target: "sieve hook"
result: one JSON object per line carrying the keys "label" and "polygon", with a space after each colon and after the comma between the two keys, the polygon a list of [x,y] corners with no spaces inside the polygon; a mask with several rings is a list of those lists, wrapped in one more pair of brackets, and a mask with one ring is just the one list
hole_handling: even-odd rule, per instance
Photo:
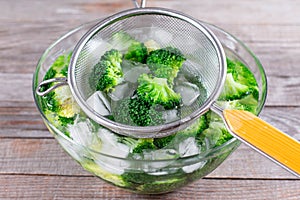
{"label": "sieve hook", "polygon": [[134,4],[135,7],[138,8],[144,8],[146,5],[146,0],[141,0],[140,5],[137,0],[132,0]]}
{"label": "sieve hook", "polygon": [[[37,95],[42,96],[48,95],[47,94],[55,89],[64,85],[68,85],[67,78],[65,77],[57,77],[55,78],[54,78],[42,81],[43,82],[40,82],[36,90]],[[44,91],[42,90],[42,86],[45,86],[50,84],[53,83],[54,83],[54,85]]]}

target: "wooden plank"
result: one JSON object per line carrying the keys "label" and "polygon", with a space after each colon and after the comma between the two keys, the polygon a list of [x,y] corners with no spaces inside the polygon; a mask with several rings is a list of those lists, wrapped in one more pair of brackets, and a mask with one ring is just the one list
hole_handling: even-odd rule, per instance
{"label": "wooden plank", "polygon": [[224,200],[229,199],[245,199],[249,200],[268,199],[276,199],[295,200],[299,198],[300,194],[300,181],[296,180],[241,180],[207,179],[203,179],[195,182],[172,193],[157,195],[139,195],[131,193],[107,184],[94,177],[76,177],[54,176],[37,176],[15,175],[0,175],[0,182],[2,183],[0,193],[0,198],[4,200],[7,199],[26,199],[30,200],[39,199],[120,199],[161,199],[168,200],[191,199],[220,199]]}
{"label": "wooden plank", "polygon": [[[196,1],[183,2],[179,0],[175,1],[165,0],[152,0],[147,2],[147,6],[152,6],[170,8],[178,10],[192,15],[203,20],[213,22],[232,23],[244,25],[247,24],[299,24],[300,13],[296,12],[299,7],[299,3],[296,1],[291,1],[275,0],[277,1],[267,0],[263,2],[256,0],[248,0],[237,3],[235,0],[217,1],[208,2]],[[38,21],[42,20],[49,21],[61,21],[65,19],[69,19],[94,18],[103,16],[109,13],[120,11],[126,9],[133,8],[131,1],[115,0],[114,1],[106,0],[99,1],[95,0],[90,0],[83,2],[79,0],[66,0],[64,1],[54,0],[49,3],[43,3],[37,0],[32,0],[28,1],[21,1],[17,4],[11,1],[0,1],[0,7],[3,8],[2,19],[10,19],[14,18],[19,20],[28,21]]]}
{"label": "wooden plank", "polygon": [[88,173],[86,172],[69,156],[64,151],[53,138],[51,139],[0,139],[0,174],[13,174],[17,173],[26,174],[45,174],[74,175],[88,175]]}

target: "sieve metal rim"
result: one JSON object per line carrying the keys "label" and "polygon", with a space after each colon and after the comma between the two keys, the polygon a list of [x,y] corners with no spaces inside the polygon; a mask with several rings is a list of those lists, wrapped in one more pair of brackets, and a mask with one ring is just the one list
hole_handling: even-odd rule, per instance
{"label": "sieve metal rim", "polygon": [[[218,38],[204,25],[192,17],[178,11],[162,8],[146,7],[148,8],[136,8],[123,11],[115,14],[100,21],[83,36],[76,45],[73,51],[70,61],[68,72],[68,82],[72,94],[75,100],[83,111],[88,116],[93,120],[103,126],[120,134],[128,136],[140,138],[159,137],[163,137],[171,134],[186,127],[203,114],[208,111],[211,106],[217,99],[221,91],[225,81],[227,68],[225,52]],[[107,118],[94,111],[87,105],[85,100],[81,96],[76,84],[75,73],[76,63],[81,51],[89,40],[91,38],[101,29],[111,24],[124,18],[134,17],[140,15],[162,15],[179,19],[187,22],[191,24],[204,34],[209,39],[217,53],[220,69],[218,80],[211,94],[203,104],[196,110],[188,116],[172,122],[155,126],[147,126],[143,127],[139,126],[133,126],[127,125],[110,120]]]}

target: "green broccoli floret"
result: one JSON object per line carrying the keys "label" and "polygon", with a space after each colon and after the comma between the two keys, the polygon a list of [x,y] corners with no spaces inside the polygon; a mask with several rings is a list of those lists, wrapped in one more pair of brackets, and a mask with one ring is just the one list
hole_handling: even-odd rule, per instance
{"label": "green broccoli floret", "polygon": [[199,118],[193,123],[186,128],[173,134],[166,137],[158,138],[154,138],[153,144],[159,149],[163,148],[167,148],[171,147],[171,148],[175,145],[179,144],[182,141],[190,137],[194,137],[198,138],[201,133],[207,128],[208,128],[208,123],[206,117],[204,115]]}
{"label": "green broccoli floret", "polygon": [[130,148],[130,152],[133,153],[142,153],[147,150],[154,150],[158,148],[153,144],[154,139],[152,138],[143,138],[137,139],[128,137],[120,136],[118,140],[119,143],[125,144]]}
{"label": "green broccoli floret", "polygon": [[58,116],[58,119],[61,124],[61,126],[66,126],[70,124],[74,124],[75,116],[69,118],[60,116]]}
{"label": "green broccoli floret", "polygon": [[186,178],[185,177],[177,178],[178,177],[172,178],[171,177],[165,180],[156,180],[150,183],[146,183],[136,187],[137,191],[140,191],[145,193],[152,194],[150,193],[156,194],[169,192],[174,190],[177,188],[184,186],[187,182]]}
{"label": "green broccoli floret", "polygon": [[146,63],[146,59],[148,54],[148,52],[147,48],[144,43],[138,41],[130,35],[128,33],[120,31],[121,32],[114,33],[111,39],[111,44],[113,48],[118,50],[124,53],[124,58],[127,60],[136,61],[134,62]]}
{"label": "green broccoli floret", "polygon": [[52,65],[51,68],[56,71],[62,76],[66,77],[67,76],[68,66],[69,65],[72,54],[72,52],[66,55],[62,55],[57,58]]}
{"label": "green broccoli floret", "polygon": [[134,124],[141,126],[146,126],[162,124],[163,122],[162,113],[156,110],[155,108],[156,106],[155,105],[151,105],[149,102],[142,99],[138,97],[134,97],[136,98],[131,98],[128,106],[129,110],[129,115],[130,117],[132,122],[134,122]]}
{"label": "green broccoli floret", "polygon": [[243,110],[248,111],[254,114],[257,114],[258,101],[254,95],[252,94],[245,96],[244,98],[230,101],[217,101],[217,104],[224,109],[232,109]]}
{"label": "green broccoli floret", "polygon": [[129,46],[127,51],[124,56],[125,59],[130,60],[137,62],[144,63],[145,65],[146,61],[147,55],[148,54],[146,46],[142,43],[135,41],[137,42],[131,42],[133,43]]}
{"label": "green broccoli floret", "polygon": [[208,141],[210,146],[219,146],[221,145],[232,138],[234,137],[228,132],[223,122],[210,122],[209,127],[209,128],[203,131],[203,136],[204,134],[206,142]]}
{"label": "green broccoli floret", "polygon": [[227,63],[227,73],[231,73],[235,75],[233,75],[235,80],[242,84],[249,86],[257,86],[257,82],[253,74],[242,62],[238,61],[233,61],[228,58],[226,59]]}
{"label": "green broccoli floret", "polygon": [[151,105],[147,102],[146,102],[135,96],[131,98],[122,99],[115,103],[118,105],[112,109],[113,111],[112,116],[113,114],[114,121],[124,124],[129,125],[148,126],[162,124],[164,121],[162,117],[162,113],[158,111],[155,105]]}
{"label": "green broccoli floret", "polygon": [[124,187],[128,186],[128,184],[124,181],[122,176],[117,174],[114,174],[104,169],[97,164],[96,164],[94,160],[86,158],[84,161],[85,162],[80,162],[81,166],[88,171],[94,174],[111,183],[112,183],[117,186]]}
{"label": "green broccoli floret", "polygon": [[220,100],[230,100],[239,99],[245,96],[249,93],[249,87],[240,83],[235,81],[231,72],[226,75],[226,78],[224,86],[222,91],[219,97]]}
{"label": "green broccoli floret", "polygon": [[169,145],[174,138],[175,136],[175,134],[170,135],[165,137],[159,138],[154,138],[153,144],[159,149],[163,148]]}
{"label": "green broccoli floret", "polygon": [[171,84],[172,86],[174,78],[176,77],[178,72],[182,66],[183,63],[186,59],[179,49],[171,47],[167,47],[165,48],[151,51],[148,56],[146,62],[148,66],[154,75],[159,78],[167,78],[170,85]]}
{"label": "green broccoli floret", "polygon": [[75,101],[71,92],[68,86],[63,86],[58,88],[43,97],[46,101],[47,109],[57,114],[58,116],[66,118],[72,118],[81,111],[79,107]]}
{"label": "green broccoli floret", "polygon": [[[63,86],[58,88],[57,88],[46,95],[42,97],[42,103],[44,112],[48,113],[49,111],[57,114],[57,121],[60,121],[62,126],[65,126],[73,121],[74,121],[74,116],[80,112],[80,108],[75,101],[68,86]],[[67,55],[62,55],[57,58],[51,66],[45,75],[44,80],[57,77],[62,77],[66,76],[65,72],[66,72],[70,61],[71,53]],[[45,90],[52,86],[52,83],[47,85],[43,86],[42,90]]]}
{"label": "green broccoli floret", "polygon": [[175,108],[179,106],[181,101],[181,95],[177,93],[171,88],[169,86],[166,78],[161,78],[153,77],[150,75],[145,74],[141,74],[139,78],[138,79],[138,84],[137,93],[138,97],[142,100],[149,103],[151,105],[158,104],[162,105],[165,109],[171,109]]}
{"label": "green broccoli floret", "polygon": [[239,83],[248,87],[248,94],[251,93],[253,94],[254,98],[256,98],[258,101],[259,95],[259,91],[258,87],[257,82],[253,74],[242,62],[238,61],[234,61],[227,58],[227,74],[231,73],[233,77],[234,80]]}
{"label": "green broccoli floret", "polygon": [[204,148],[209,148],[219,146],[231,139],[233,137],[229,132],[226,127],[221,117],[215,113],[210,111],[203,116],[205,116],[207,121],[207,125],[206,129],[202,131],[202,133],[198,135],[198,143]]}
{"label": "green broccoli floret", "polygon": [[138,142],[134,148],[133,147],[132,153],[143,153],[143,151],[150,150],[155,150],[156,148],[156,147],[153,143],[153,138],[148,138],[150,139],[139,139]]}
{"label": "green broccoli floret", "polygon": [[128,125],[135,125],[135,124],[131,118],[130,114],[129,113],[129,105],[132,100],[130,98],[126,98],[121,100],[120,100],[115,103],[116,105],[115,107],[112,107],[112,115],[115,122],[116,120],[116,122]]}
{"label": "green broccoli floret", "polygon": [[177,132],[173,141],[171,142],[173,143],[176,145],[177,145],[182,141],[188,138],[192,137],[197,139],[208,126],[207,118],[204,114],[203,116],[201,116],[194,122],[186,128],[182,130]]}
{"label": "green broccoli floret", "polygon": [[129,187],[137,192],[148,194],[154,193],[155,194],[168,192],[173,190],[186,184],[186,174],[179,170],[170,174],[164,175],[153,175],[143,172],[134,172],[132,171],[123,173],[121,176],[124,182],[126,182]]}
{"label": "green broccoli floret", "polygon": [[104,54],[100,59],[100,60],[94,67],[90,76],[89,82],[91,87],[91,88],[95,88],[97,90],[103,91],[107,92],[113,90],[115,86],[119,84],[122,80],[123,73],[122,70],[121,66],[122,60],[122,54],[117,50],[113,49],[104,53]]}

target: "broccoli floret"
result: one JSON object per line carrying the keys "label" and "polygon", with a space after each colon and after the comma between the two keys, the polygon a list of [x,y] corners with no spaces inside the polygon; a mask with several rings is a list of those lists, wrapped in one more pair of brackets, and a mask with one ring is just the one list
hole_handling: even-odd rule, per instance
{"label": "broccoli floret", "polygon": [[169,192],[175,190],[175,189],[185,185],[186,183],[186,179],[185,177],[177,178],[171,178],[164,180],[156,180],[150,183],[146,183],[141,185],[136,188],[139,191],[143,191],[150,194],[152,193],[156,194]]}
{"label": "broccoli floret", "polygon": [[154,145],[154,139],[151,138],[147,139],[142,138],[138,139],[128,137],[120,136],[118,140],[119,143],[125,144],[130,148],[130,152],[133,153],[142,153],[147,150],[154,150],[158,148]]}
{"label": "broccoli floret", "polygon": [[161,66],[161,67],[156,69],[153,73],[155,77],[162,78],[166,78],[168,82],[168,84],[172,86],[173,84],[174,78],[177,77],[178,71],[179,70],[166,66]]}
{"label": "broccoli floret", "polygon": [[131,119],[131,121],[140,126],[146,126],[162,124],[163,122],[162,113],[156,110],[155,108],[156,106],[155,105],[151,105],[149,102],[142,99],[138,97],[134,97],[136,98],[131,98],[128,106],[129,110],[129,115]]}
{"label": "broccoli floret", "polygon": [[114,185],[122,187],[126,187],[128,185],[124,180],[122,176],[117,174],[113,174],[100,167],[99,166],[99,165],[94,162],[96,161],[87,158],[82,162],[80,162],[81,166],[88,171],[89,171],[97,176],[98,176],[107,181],[114,184]]}
{"label": "broccoli floret", "polygon": [[155,194],[168,192],[173,190],[186,184],[186,175],[180,170],[178,170],[171,174],[163,175],[153,175],[143,172],[126,172],[121,175],[122,179],[124,180],[131,189],[135,190],[135,192],[146,193],[150,194],[153,193]]}
{"label": "broccoli floret", "polygon": [[122,60],[122,54],[117,50],[113,49],[104,53],[104,54],[100,59],[100,60],[94,67],[90,76],[89,80],[91,88],[96,88],[94,89],[107,92],[113,90],[115,86],[119,84],[122,80],[123,73],[122,70],[121,66]]}
{"label": "broccoli floret", "polygon": [[121,31],[116,33],[112,36],[111,43],[113,48],[118,50],[122,52],[124,52],[124,57],[125,59],[137,62],[144,63],[146,62],[146,60],[148,52],[147,48],[144,43],[140,42],[136,40],[130,35],[128,33],[124,32]]}
{"label": "broccoli floret", "polygon": [[226,59],[227,63],[227,73],[232,73],[235,80],[242,84],[249,86],[257,86],[257,82],[253,74],[242,62],[238,61],[233,61],[228,58]]}
{"label": "broccoli floret", "polygon": [[222,145],[224,143],[234,137],[228,132],[223,122],[212,121],[209,125],[209,128],[203,131],[203,135],[205,138],[206,145],[212,146],[214,147]]}
{"label": "broccoli floret", "polygon": [[194,122],[186,128],[180,131],[176,132],[174,139],[171,142],[168,146],[168,147],[172,146],[171,147],[179,145],[181,142],[189,138],[194,138],[198,139],[199,135],[201,135],[204,130],[208,127],[208,124],[206,116],[201,116]]}
{"label": "broccoli floret", "polygon": [[80,108],[79,107],[75,101],[68,86],[64,86],[57,88],[49,94],[50,96],[48,99],[48,109],[51,111],[56,113],[60,116],[66,118],[71,118],[73,117],[80,112]]}
{"label": "broccoli floret", "polygon": [[226,75],[226,78],[224,86],[222,91],[219,97],[220,100],[230,100],[239,99],[245,96],[249,93],[249,87],[240,83],[235,81],[231,72]]}
{"label": "broccoli floret", "polygon": [[183,134],[191,136],[192,135],[196,136],[202,133],[202,131],[206,129],[208,125],[207,120],[205,115],[200,116],[195,122],[194,122],[186,128],[181,131],[177,132],[177,134]]}
{"label": "broccoli floret", "polygon": [[181,67],[183,63],[186,59],[179,49],[171,47],[166,47],[166,48],[155,50],[150,52],[147,58],[146,62],[153,74],[159,78],[167,78],[169,83],[169,84],[173,84],[173,81]]}
{"label": "broccoli floret", "polygon": [[146,61],[147,55],[148,54],[146,46],[142,43],[135,41],[137,42],[131,42],[133,43],[129,46],[127,51],[124,56],[125,59],[130,60],[137,62],[144,63],[145,65]]}
{"label": "broccoli floret", "polygon": [[144,151],[151,150],[155,150],[156,148],[156,147],[153,143],[153,138],[148,138],[150,139],[139,139],[137,143],[134,148],[133,147],[132,153],[143,153]]}
{"label": "broccoli floret", "polygon": [[58,116],[58,120],[59,120],[62,126],[67,126],[69,124],[74,124],[75,116],[69,118],[60,116]]}
{"label": "broccoli floret", "polygon": [[177,93],[171,88],[169,86],[166,78],[162,78],[152,77],[151,75],[143,74],[138,78],[138,83],[137,94],[140,99],[144,101],[149,103],[151,105],[155,104],[159,104],[163,106],[166,109],[171,109],[175,108],[179,106],[181,101],[181,95]]}
{"label": "broccoli floret", "polygon": [[258,102],[255,96],[252,94],[245,96],[244,98],[230,101],[217,101],[217,104],[224,109],[232,109],[243,110],[248,111],[254,114],[258,114],[257,113]]}
{"label": "broccoli floret", "polygon": [[73,124],[76,116],[80,113],[80,108],[73,98],[73,97],[68,86],[63,86],[58,88],[57,88],[41,98],[42,106],[43,106],[43,110],[48,120],[57,128],[58,128],[63,131],[66,136],[70,137],[70,136],[69,132],[64,128],[69,124]]}
{"label": "broccoli floret", "polygon": [[242,62],[238,61],[234,61],[227,58],[227,74],[231,73],[233,77],[234,80],[239,83],[248,87],[248,94],[252,93],[255,99],[256,97],[257,101],[259,97],[259,91],[258,87],[257,82],[253,74]]}
{"label": "broccoli floret", "polygon": [[129,125],[148,126],[162,124],[164,121],[162,115],[162,113],[158,111],[155,105],[151,105],[147,102],[146,102],[135,96],[131,98],[122,99],[115,103],[118,104],[113,109],[112,108],[113,112],[112,114],[115,121],[124,124]]}
{"label": "broccoli floret", "polygon": [[67,77],[68,72],[68,68],[72,54],[72,52],[67,55],[63,55],[58,57],[54,63],[52,64],[52,68],[58,72],[59,76],[66,77]]}
{"label": "broccoli floret", "polygon": [[115,122],[116,120],[116,122],[128,125],[135,125],[135,124],[131,118],[130,114],[129,113],[129,105],[132,100],[128,98],[125,98],[125,99],[117,101],[115,107],[112,107],[112,115]]}
{"label": "broccoli floret", "polygon": [[154,138],[153,144],[159,149],[163,148],[169,145],[174,138],[175,136],[175,134],[170,135],[165,137],[159,138]]}
{"label": "broccoli floret", "polygon": [[[75,101],[68,86],[64,86],[57,88],[46,95],[42,97],[42,103],[44,112],[48,113],[49,111],[54,113],[58,116],[54,119],[59,121],[61,126],[65,126],[69,123],[72,123],[76,114],[80,113],[80,109]],[[44,80],[57,77],[62,77],[66,76],[66,71],[68,70],[68,66],[70,61],[71,53],[67,55],[62,55],[57,58],[53,63],[50,68],[45,75]],[[43,86],[42,90],[45,90],[52,86],[52,83],[47,85]]]}
{"label": "broccoli floret", "polygon": [[215,113],[210,111],[203,116],[205,116],[207,121],[206,126],[207,124],[206,129],[202,131],[202,133],[198,135],[198,142],[204,149],[219,146],[229,140],[233,137],[229,132],[226,127],[221,117]]}

